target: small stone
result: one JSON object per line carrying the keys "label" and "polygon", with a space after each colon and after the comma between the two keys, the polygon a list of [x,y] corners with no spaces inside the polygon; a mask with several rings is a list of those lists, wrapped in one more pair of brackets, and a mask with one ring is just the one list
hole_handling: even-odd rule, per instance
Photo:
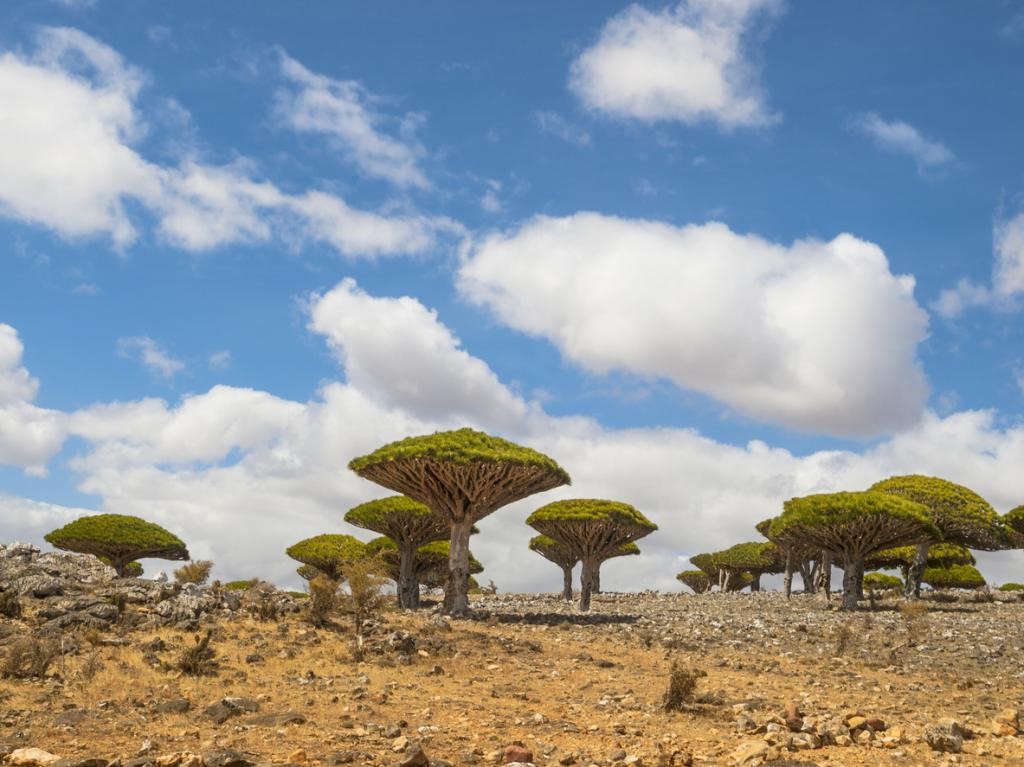
{"label": "small stone", "polygon": [[422,749],[422,746],[417,745],[410,755],[400,763],[399,767],[430,767],[430,760]]}
{"label": "small stone", "polygon": [[409,739],[405,736],[398,736],[392,741],[391,746],[392,751],[398,753],[405,751],[409,744]]}
{"label": "small stone", "polygon": [[787,717],[785,721],[786,727],[792,732],[800,732],[803,728],[803,720],[799,717]]}
{"label": "small stone", "polygon": [[643,767],[642,761],[640,757],[634,754],[628,754],[623,761],[627,767]]}
{"label": "small stone", "polygon": [[1019,714],[1018,709],[1008,708],[1003,710],[994,717],[991,728],[992,734],[998,736],[1012,736],[1018,734],[1020,729],[1019,724]]}
{"label": "small stone", "polygon": [[852,730],[856,730],[863,727],[867,724],[867,718],[863,716],[853,716],[847,719],[847,726]]}
{"label": "small stone", "polygon": [[887,727],[886,723],[881,719],[877,717],[868,717],[866,723],[869,728],[876,733],[885,731]]}
{"label": "small stone", "polygon": [[765,756],[769,749],[769,745],[763,741],[752,741],[740,745],[731,755],[731,763],[738,766],[742,765],[746,765],[761,759]]}
{"label": "small stone", "polygon": [[233,749],[224,749],[202,755],[206,767],[252,767],[254,762],[245,757],[243,754]]}
{"label": "small stone", "polygon": [[296,764],[303,764],[307,762],[308,758],[305,750],[300,748],[293,751],[288,755],[287,760],[289,763]]}
{"label": "small stone", "polygon": [[534,758],[532,751],[519,744],[513,744],[506,747],[503,751],[501,760],[502,764],[519,763],[532,763]]}
{"label": "small stone", "polygon": [[627,755],[625,751],[620,750],[615,752],[609,757],[609,761],[615,762],[624,761]]}
{"label": "small stone", "polygon": [[98,757],[67,757],[54,762],[50,767],[108,767],[110,761],[106,759]]}
{"label": "small stone", "polygon": [[189,700],[182,698],[178,698],[162,702],[157,705],[157,712],[163,714],[179,714],[188,712],[191,708],[191,704]]}
{"label": "small stone", "polygon": [[7,764],[19,767],[49,767],[61,759],[58,756],[38,748],[20,748],[12,751],[7,757]]}

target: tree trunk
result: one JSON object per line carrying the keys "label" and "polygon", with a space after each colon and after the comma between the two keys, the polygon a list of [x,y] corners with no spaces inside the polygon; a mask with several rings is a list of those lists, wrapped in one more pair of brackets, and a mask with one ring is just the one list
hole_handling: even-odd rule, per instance
{"label": "tree trunk", "polygon": [[832,554],[829,552],[822,552],[822,559],[821,568],[819,572],[819,578],[826,602],[830,601],[831,593],[832,559]]}
{"label": "tree trunk", "polygon": [[856,586],[857,600],[864,600],[863,588],[864,568],[863,559],[859,563],[855,568],[854,574]]}
{"label": "tree trunk", "polygon": [[466,617],[469,612],[468,591],[469,565],[469,542],[473,521],[471,517],[466,517],[458,521],[452,523],[451,532],[449,567],[449,581],[445,599],[445,612],[456,617]]}
{"label": "tree trunk", "polygon": [[922,543],[917,545],[913,562],[909,570],[905,579],[904,592],[905,597],[912,599],[920,599],[921,581],[926,564],[931,543]]}
{"label": "tree trunk", "polygon": [[841,606],[841,610],[846,611],[856,611],[858,601],[857,588],[857,576],[858,570],[863,571],[863,557],[858,556],[854,558],[847,557],[844,563],[843,592],[843,596]]}
{"label": "tree trunk", "polygon": [[108,557],[108,561],[110,562],[110,566],[114,569],[118,578],[122,578],[126,577],[126,573],[127,567],[131,560],[130,558],[120,558]]}
{"label": "tree trunk", "polygon": [[563,583],[562,598],[567,601],[571,601],[573,597],[572,586],[572,567],[563,567]]}
{"label": "tree trunk", "polygon": [[592,594],[601,594],[600,575],[600,563],[598,563],[594,569],[592,580]]}
{"label": "tree trunk", "polygon": [[404,544],[400,547],[399,578],[398,584],[399,602],[399,607],[403,609],[414,609],[418,600],[418,584],[414,570],[415,547],[409,544]]}
{"label": "tree trunk", "polygon": [[584,612],[589,611],[594,578],[594,573],[598,566],[596,560],[587,558],[583,559],[581,578],[581,591],[579,609]]}
{"label": "tree trunk", "polygon": [[752,593],[760,591],[760,583],[761,573],[754,573],[750,585],[750,592]]}
{"label": "tree trunk", "polygon": [[788,601],[791,597],[793,570],[793,558],[791,550],[787,550],[785,564],[784,579],[783,584],[785,597]]}

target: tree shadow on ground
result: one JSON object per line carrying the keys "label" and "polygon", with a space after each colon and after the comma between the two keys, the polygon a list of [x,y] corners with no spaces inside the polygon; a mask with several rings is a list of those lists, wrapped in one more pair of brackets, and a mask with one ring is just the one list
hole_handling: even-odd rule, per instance
{"label": "tree shadow on ground", "polygon": [[473,611],[470,619],[478,621],[494,621],[505,624],[521,624],[554,626],[565,624],[584,626],[637,623],[640,616],[627,614],[574,614],[537,612],[521,613],[506,613],[486,611]]}

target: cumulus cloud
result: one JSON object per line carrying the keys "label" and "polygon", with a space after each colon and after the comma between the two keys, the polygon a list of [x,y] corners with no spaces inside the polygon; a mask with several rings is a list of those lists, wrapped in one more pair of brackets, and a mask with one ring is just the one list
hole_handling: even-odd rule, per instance
{"label": "cumulus cloud", "polygon": [[873,112],[860,117],[852,123],[855,128],[871,138],[877,145],[885,150],[909,156],[914,160],[920,173],[938,169],[954,163],[956,158],[953,152],[942,143],[929,139],[922,135],[918,129],[908,123],[898,120],[887,121]]}
{"label": "cumulus cloud", "polygon": [[66,436],[66,416],[61,412],[37,407],[33,404],[38,392],[38,382],[22,364],[23,346],[16,330],[9,325],[0,323],[0,464],[19,466],[33,476],[44,476],[47,472],[47,461],[60,450]]}
{"label": "cumulus cloud", "polygon": [[[602,581],[607,589],[679,589],[673,575],[686,566],[686,556],[758,537],[752,525],[779,512],[783,500],[798,494],[862,488],[887,475],[916,472],[943,476],[978,490],[1003,512],[1024,500],[1024,426],[1002,427],[992,411],[965,411],[942,417],[927,412],[915,426],[865,451],[820,451],[803,456],[756,441],[743,445],[724,444],[688,428],[611,429],[583,417],[553,417],[534,407],[523,408],[483,361],[463,351],[457,337],[428,308],[411,298],[374,298],[347,281],[309,303],[311,325],[346,367],[347,382],[327,382],[303,403],[251,389],[219,386],[172,404],[157,399],[101,404],[70,414],[70,429],[87,447],[70,462],[81,491],[98,496],[101,511],[145,515],[186,539],[194,556],[213,559],[222,580],[258,576],[295,586],[294,564],[282,552],[289,543],[317,533],[347,530],[340,516],[351,506],[389,492],[346,470],[347,461],[397,438],[465,425],[483,428],[548,453],[573,475],[573,485],[520,501],[484,519],[472,548],[502,590],[553,590],[561,586],[560,572],[526,550],[531,531],[522,522],[537,505],[562,497],[608,497],[633,503],[659,525],[659,531],[641,541],[642,556],[607,564]],[[84,512],[0,495],[0,538],[41,541],[42,533]],[[982,569],[992,581],[1011,580],[1024,564],[1021,551],[981,556]],[[456,401],[443,387],[447,383],[473,404]],[[424,389],[409,391],[402,382],[426,380]],[[390,363],[398,358],[407,361],[397,372]]]}
{"label": "cumulus cloud", "polygon": [[535,217],[517,230],[485,238],[468,256],[458,274],[459,289],[469,300],[486,307],[505,325],[554,342],[565,357],[596,373],[620,370],[669,379],[681,387],[702,392],[747,415],[801,430],[848,436],[874,436],[907,427],[920,417],[928,388],[915,350],[927,333],[927,316],[913,298],[914,278],[892,275],[884,253],[876,246],[844,233],[828,243],[808,239],[785,247],[751,235],[737,234],[721,223],[678,227],[656,222],[582,213],[564,218]]}
{"label": "cumulus cloud", "polygon": [[183,370],[185,366],[184,362],[172,356],[155,340],[146,336],[119,338],[117,342],[117,351],[120,356],[138,361],[151,373],[159,378],[170,379]]}
{"label": "cumulus cloud", "polygon": [[346,373],[347,380],[359,390],[421,418],[438,420],[465,419],[485,424],[491,429],[506,430],[515,427],[527,412],[528,406],[521,398],[512,394],[483,361],[470,355],[448,328],[439,321],[436,313],[412,297],[382,298],[367,295],[349,278],[325,294],[313,296],[309,303],[310,329],[324,336]]}
{"label": "cumulus cloud", "polygon": [[389,135],[379,128],[390,120],[380,111],[381,101],[357,81],[334,79],[311,71],[282,51],[280,57],[280,71],[291,87],[280,89],[277,94],[276,114],[281,123],[298,132],[322,135],[351,163],[368,176],[383,179],[400,187],[428,188],[430,184],[419,164],[426,151],[415,137],[414,130],[421,117],[412,113],[397,120],[400,137]]}
{"label": "cumulus cloud", "polygon": [[596,43],[582,52],[570,67],[569,87],[587,107],[613,116],[650,121],[676,121],[689,124],[708,120],[726,128],[766,125],[779,119],[767,106],[759,83],[757,69],[750,57],[748,33],[757,20],[782,7],[778,0],[685,0],[674,7],[652,10],[633,4],[607,21]]}
{"label": "cumulus cloud", "polygon": [[991,286],[983,285],[966,278],[961,279],[954,288],[943,290],[932,307],[945,318],[954,319],[970,308],[986,307],[1002,311],[1015,311],[1019,306],[1021,297],[1024,293],[1024,211],[1014,216],[997,222],[993,232],[995,258],[993,266]]}
{"label": "cumulus cloud", "polygon": [[19,148],[0,155],[0,215],[44,226],[65,237],[106,236],[120,249],[131,245],[139,236],[138,225],[127,212],[136,204],[149,211],[156,220],[156,235],[163,241],[195,253],[229,245],[265,242],[276,238],[287,243],[322,242],[346,257],[371,257],[422,252],[436,245],[438,234],[461,231],[451,221],[410,213],[381,213],[355,209],[335,195],[315,190],[285,194],[274,182],[259,178],[257,167],[243,159],[228,165],[214,166],[187,156],[176,164],[158,164],[145,159],[136,147],[148,129],[136,102],[147,78],[111,48],[75,29],[45,28],[37,35],[35,51],[25,56],[10,51],[0,55],[0,100],[5,106],[5,119],[0,121],[0,145]]}

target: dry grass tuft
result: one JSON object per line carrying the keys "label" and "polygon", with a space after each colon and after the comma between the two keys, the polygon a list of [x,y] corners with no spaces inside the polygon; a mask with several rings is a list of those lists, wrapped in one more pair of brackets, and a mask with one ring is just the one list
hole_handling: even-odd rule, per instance
{"label": "dry grass tuft", "polygon": [[3,660],[0,664],[0,677],[21,679],[40,678],[44,676],[52,663],[57,659],[60,654],[59,645],[52,639],[35,636],[26,636],[13,641],[9,646]]}
{"label": "dry grass tuft", "polygon": [[213,632],[209,629],[203,637],[195,636],[193,645],[184,649],[180,654],[174,665],[177,669],[190,676],[205,676],[214,675],[217,670],[216,653],[210,646]]}
{"label": "dry grass tuft", "polygon": [[674,659],[669,674],[669,685],[663,700],[663,708],[668,711],[676,711],[683,710],[686,705],[694,701],[698,678],[706,676],[706,672],[702,670],[684,666]]}

